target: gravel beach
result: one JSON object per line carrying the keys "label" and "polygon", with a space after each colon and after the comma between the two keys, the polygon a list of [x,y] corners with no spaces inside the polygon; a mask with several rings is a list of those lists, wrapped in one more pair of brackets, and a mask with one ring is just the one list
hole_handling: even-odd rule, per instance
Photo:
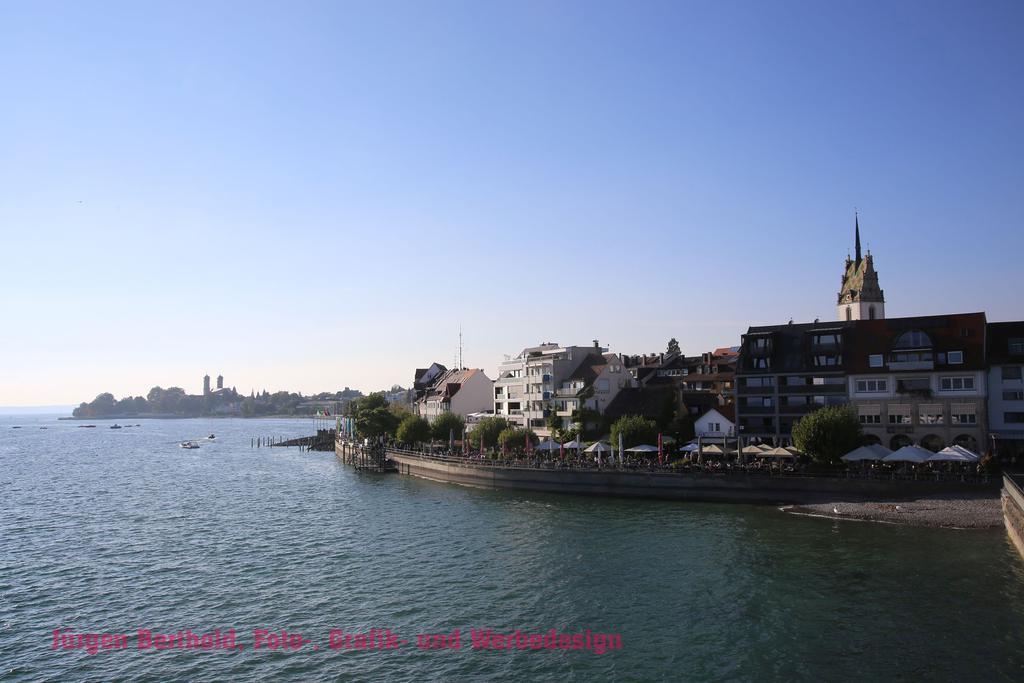
{"label": "gravel beach", "polygon": [[834,502],[802,505],[786,506],[780,509],[788,513],[827,517],[837,519],[869,521],[917,526],[971,529],[993,528],[1004,526],[999,496],[955,495],[936,496],[909,500],[894,500],[863,502]]}

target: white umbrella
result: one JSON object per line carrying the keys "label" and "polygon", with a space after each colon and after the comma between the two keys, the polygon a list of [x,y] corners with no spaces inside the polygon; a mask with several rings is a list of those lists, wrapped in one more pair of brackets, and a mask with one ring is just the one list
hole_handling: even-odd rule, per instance
{"label": "white umbrella", "polygon": [[963,452],[955,446],[951,446],[943,449],[929,458],[929,462],[956,462],[973,463],[979,460]]}
{"label": "white umbrella", "polygon": [[888,455],[893,451],[885,447],[880,444],[871,444],[866,447],[876,452],[883,458]]}
{"label": "white umbrella", "polygon": [[691,453],[697,451],[699,448],[698,444],[690,443],[685,445],[678,449],[681,452],[686,452]]}
{"label": "white umbrella", "polygon": [[883,462],[900,462],[923,463],[928,461],[935,454],[918,446],[912,445],[907,445],[888,455],[883,458]]}
{"label": "white umbrella", "polygon": [[725,451],[720,447],[715,444],[711,444],[703,447],[702,452],[705,454],[719,455],[724,454]]}
{"label": "white umbrella", "polygon": [[879,453],[869,446],[862,446],[841,457],[843,461],[849,462],[871,460],[881,460],[886,456]]}
{"label": "white umbrella", "polygon": [[954,449],[970,458],[975,461],[980,461],[981,457],[980,455],[970,450],[965,447],[958,444],[955,444],[949,447],[950,448]]}
{"label": "white umbrella", "polygon": [[567,449],[581,449],[584,445],[576,439],[574,439],[562,445]]}
{"label": "white umbrella", "polygon": [[641,453],[658,452],[659,449],[655,446],[643,444],[625,450],[628,452],[637,453]]}
{"label": "white umbrella", "polygon": [[781,447],[777,447],[763,452],[762,456],[771,457],[775,457],[783,459],[796,457],[791,452],[786,449]]}
{"label": "white umbrella", "polygon": [[560,446],[558,442],[552,440],[548,440],[541,443],[537,446],[536,450],[541,451],[555,451],[559,450]]}
{"label": "white umbrella", "polygon": [[755,456],[763,454],[764,452],[762,449],[755,445],[749,445],[744,447],[741,452],[746,455],[755,455]]}
{"label": "white umbrella", "polygon": [[585,449],[584,448],[585,452],[592,453],[609,453],[613,451],[612,447],[604,441],[598,441],[593,444]]}

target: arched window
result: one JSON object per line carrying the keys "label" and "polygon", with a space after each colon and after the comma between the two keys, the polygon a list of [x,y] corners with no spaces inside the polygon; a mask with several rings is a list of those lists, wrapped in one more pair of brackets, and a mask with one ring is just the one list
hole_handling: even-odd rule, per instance
{"label": "arched window", "polygon": [[890,450],[895,451],[905,446],[913,444],[910,437],[904,434],[897,434],[891,438],[889,446]]}
{"label": "arched window", "polygon": [[872,320],[876,319],[876,313],[875,308],[872,304],[872,306],[869,306],[869,319]]}
{"label": "arched window", "polygon": [[929,336],[920,330],[912,330],[902,333],[897,339],[893,349],[911,349],[932,348],[932,343]]}
{"label": "arched window", "polygon": [[851,307],[847,305],[846,312],[846,320],[848,321],[852,320],[852,314]]}
{"label": "arched window", "polygon": [[937,452],[943,449],[945,445],[944,439],[934,434],[930,434],[923,437],[920,442],[921,447],[933,452]]}

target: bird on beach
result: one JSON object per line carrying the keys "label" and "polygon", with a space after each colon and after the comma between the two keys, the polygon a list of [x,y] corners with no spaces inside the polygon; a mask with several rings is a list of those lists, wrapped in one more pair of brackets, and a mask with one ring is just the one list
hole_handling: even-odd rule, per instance
{"label": "bird on beach", "polygon": [[833,513],[837,515],[841,514],[837,507],[835,505],[833,508]]}

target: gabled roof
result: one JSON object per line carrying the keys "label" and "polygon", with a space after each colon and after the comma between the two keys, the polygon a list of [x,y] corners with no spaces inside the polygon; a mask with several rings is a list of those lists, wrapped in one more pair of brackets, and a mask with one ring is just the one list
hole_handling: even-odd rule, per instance
{"label": "gabled roof", "polygon": [[595,353],[589,353],[581,362],[577,367],[569,376],[566,380],[582,380],[588,384],[592,383],[604,369],[608,365],[608,361],[603,355]]}
{"label": "gabled roof", "polygon": [[725,405],[713,406],[702,412],[701,417],[705,417],[709,412],[715,411],[725,419],[731,422],[735,423],[735,410],[733,405],[729,404]]}

